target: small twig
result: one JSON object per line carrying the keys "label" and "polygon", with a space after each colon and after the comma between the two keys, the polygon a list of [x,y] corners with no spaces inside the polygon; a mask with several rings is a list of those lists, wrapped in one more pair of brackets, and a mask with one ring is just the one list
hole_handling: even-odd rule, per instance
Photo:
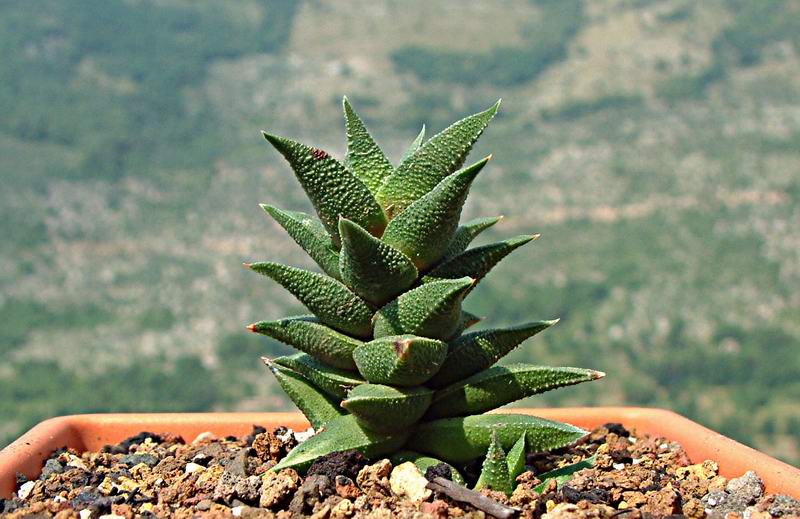
{"label": "small twig", "polygon": [[509,519],[521,510],[507,506],[487,497],[480,493],[462,486],[442,477],[437,477],[427,483],[427,488],[444,494],[456,501],[468,503],[478,509],[499,519]]}

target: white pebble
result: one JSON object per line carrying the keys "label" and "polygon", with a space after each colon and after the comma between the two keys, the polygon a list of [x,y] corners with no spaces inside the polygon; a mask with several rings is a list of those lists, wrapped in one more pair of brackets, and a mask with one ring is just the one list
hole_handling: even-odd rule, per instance
{"label": "white pebble", "polygon": [[201,465],[196,463],[190,462],[185,467],[185,473],[193,473],[198,471],[205,470],[205,467]]}
{"label": "white pebble", "polygon": [[241,506],[236,506],[231,509],[231,512],[234,517],[240,517],[242,513],[243,509],[243,507]]}
{"label": "white pebble", "polygon": [[35,485],[35,481],[28,481],[20,486],[19,491],[18,489],[17,495],[19,499],[24,500],[28,498],[32,491]]}
{"label": "white pebble", "polygon": [[296,431],[294,434],[295,440],[301,443],[312,437],[315,433],[315,430],[312,428],[308,428],[306,431],[298,433]]}
{"label": "white pebble", "polygon": [[91,518],[92,513],[90,509],[84,509],[79,512],[80,519],[87,519]]}
{"label": "white pebble", "polygon": [[622,463],[615,463],[611,466],[616,470],[623,470],[625,467],[626,466]]}
{"label": "white pebble", "polygon": [[276,438],[282,442],[286,442],[291,438],[294,433],[293,429],[287,428],[287,430],[282,434],[276,435]]}
{"label": "white pebble", "polygon": [[216,437],[214,434],[209,431],[205,431],[207,432],[200,433],[192,442],[192,444],[196,444],[204,441],[211,440],[215,439]]}

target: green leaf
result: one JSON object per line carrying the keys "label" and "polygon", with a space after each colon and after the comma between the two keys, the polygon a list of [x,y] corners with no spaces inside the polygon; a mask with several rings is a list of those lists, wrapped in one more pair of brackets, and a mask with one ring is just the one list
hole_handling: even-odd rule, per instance
{"label": "green leaf", "polygon": [[506,366],[494,366],[436,392],[433,403],[426,415],[426,419],[431,419],[482,413],[521,399],[557,388],[602,378],[605,374],[597,371],[579,368],[539,366],[524,364],[514,364]]}
{"label": "green leaf", "polygon": [[506,240],[470,249],[438,265],[422,278],[422,283],[427,283],[435,280],[446,279],[453,279],[468,276],[476,280],[476,285],[493,267],[514,250],[535,239],[540,235],[523,235]]}
{"label": "green leaf", "polygon": [[414,140],[407,149],[401,159],[401,163],[407,159],[417,151],[422,145],[424,140],[426,129],[423,123],[421,130]]}
{"label": "green leaf", "polygon": [[[354,372],[333,367],[316,358],[304,353],[280,357],[273,359],[274,363],[288,368],[299,373],[309,380],[319,389],[331,396],[340,400],[345,398],[348,392],[365,381]],[[355,366],[350,353],[350,363]]]}
{"label": "green leaf", "polygon": [[390,222],[382,237],[383,241],[399,250],[408,256],[420,271],[424,271],[442,258],[457,228],[462,208],[472,182],[488,161],[489,156],[475,164],[446,177],[429,192],[417,200]]}
{"label": "green leaf", "polygon": [[441,370],[429,383],[431,387],[440,388],[461,380],[489,367],[511,351],[528,338],[548,328],[559,321],[555,320],[533,322],[509,328],[482,330],[463,335],[451,342],[448,356]]}
{"label": "green leaf", "polygon": [[476,490],[480,490],[486,488],[503,492],[510,497],[513,490],[513,486],[511,478],[509,474],[507,459],[502,447],[497,440],[497,434],[494,430],[491,434],[491,440],[484,460],[479,478],[474,488]]}
{"label": "green leaf", "polygon": [[379,384],[366,383],[358,386],[349,392],[346,399],[341,402],[341,406],[354,415],[367,426],[372,429],[380,431],[390,431],[399,428],[406,428],[417,422],[425,412],[430,404],[433,392],[423,387],[397,388]]}
{"label": "green leaf", "polygon": [[447,248],[443,257],[443,261],[451,258],[465,251],[469,245],[480,233],[499,222],[503,217],[498,215],[497,217],[479,218],[468,221],[457,228],[452,239]]}
{"label": "green leaf", "polygon": [[395,335],[410,334],[442,340],[448,340],[457,332],[461,323],[461,303],[466,292],[472,286],[473,280],[467,277],[456,280],[443,280],[429,283],[404,293],[380,309],[375,315],[373,334],[375,338]]}
{"label": "green leaf", "polygon": [[323,426],[334,419],[345,414],[337,403],[313,386],[311,382],[298,373],[275,363],[263,356],[262,359],[273,374],[283,390],[292,401],[306,417],[315,429]]}
{"label": "green leaf", "polygon": [[364,299],[377,305],[382,305],[408,288],[416,281],[418,271],[409,258],[401,252],[371,235],[356,223],[346,219],[341,219],[339,225],[342,247],[339,259],[339,269],[342,281],[350,287],[353,291]]}
{"label": "green leaf", "polygon": [[452,481],[465,487],[466,482],[458,470],[451,465],[436,458],[430,457],[414,451],[407,450],[403,450],[394,454],[390,459],[394,467],[405,462],[413,462],[424,476],[428,468],[444,463],[450,468]]}
{"label": "green leaf", "polygon": [[551,480],[556,480],[558,490],[573,477],[575,473],[581,470],[593,467],[596,461],[596,455],[593,456],[567,466],[547,472],[538,476],[542,482],[533,489],[538,493],[542,494],[549,484]]}
{"label": "green leaf", "polygon": [[526,434],[523,433],[509,451],[507,455],[508,472],[513,486],[515,486],[516,478],[525,471],[526,457],[527,452],[526,447]]}
{"label": "green leaf", "polygon": [[339,217],[345,217],[354,221],[376,236],[381,236],[387,222],[386,216],[367,186],[337,160],[324,151],[284,138],[264,133],[264,137],[286,158],[311,201],[322,223],[332,238],[334,244],[339,245],[338,226]]}
{"label": "green leaf", "polygon": [[314,316],[297,316],[274,321],[261,321],[247,326],[250,331],[266,335],[315,357],[334,367],[345,369],[355,369],[355,364],[352,359],[352,352],[363,342],[338,332],[322,324]]}
{"label": "green leaf", "polygon": [[276,472],[286,468],[294,468],[301,471],[306,470],[316,458],[327,454],[354,449],[362,453],[367,459],[371,459],[388,454],[397,450],[405,443],[409,433],[404,430],[398,430],[391,434],[376,432],[363,427],[353,415],[345,415],[331,421],[317,434],[294,448],[276,465],[270,469]]}
{"label": "green leaf", "polygon": [[345,285],[339,281],[327,276],[296,268],[271,262],[259,262],[245,265],[249,268],[274,280],[291,293],[324,323],[338,330],[357,337],[366,338],[371,336],[373,310],[369,305],[355,294]]}
{"label": "green leaf", "polygon": [[354,352],[353,357],[360,373],[369,382],[380,384],[387,384],[403,386],[414,386],[423,384],[438,371],[447,353],[447,345],[443,342],[433,339],[408,335],[385,337],[373,340],[357,348]]}
{"label": "green leaf", "polygon": [[400,214],[414,202],[422,197],[444,179],[462,166],[473,145],[498,110],[500,100],[495,105],[485,111],[465,118],[455,123],[423,144],[419,149],[401,163],[392,175],[385,179],[378,193],[378,199],[384,208],[391,208],[394,215]]}
{"label": "green leaf", "polygon": [[373,193],[377,192],[384,179],[394,172],[394,168],[367,130],[362,121],[353,109],[347,98],[343,97],[343,104],[348,142],[345,164],[369,189]]}
{"label": "green leaf", "polygon": [[465,463],[480,457],[489,447],[492,432],[496,431],[498,441],[502,448],[509,450],[523,433],[527,434],[528,445],[531,452],[543,452],[567,446],[584,436],[587,432],[571,425],[526,415],[504,414],[487,414],[458,418],[448,418],[422,423],[418,427],[414,437],[414,448],[421,452],[433,455],[451,463]]}
{"label": "green leaf", "polygon": [[339,255],[331,238],[325,230],[321,223],[304,213],[295,211],[285,211],[266,204],[260,206],[281,225],[298,245],[316,262],[325,273],[334,278],[340,279],[339,268]]}

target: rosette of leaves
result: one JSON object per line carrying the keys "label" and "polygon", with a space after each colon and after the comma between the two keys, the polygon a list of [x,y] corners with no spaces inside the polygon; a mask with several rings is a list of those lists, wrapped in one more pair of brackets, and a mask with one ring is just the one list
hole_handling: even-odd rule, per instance
{"label": "rosette of leaves", "polygon": [[403,453],[403,457],[428,466],[436,459],[457,466],[485,456],[484,473],[477,485],[510,492],[514,477],[524,469],[524,453],[565,447],[586,433],[574,426],[525,415],[484,413],[498,407],[544,391],[600,378],[602,373],[585,369],[516,364],[496,367],[495,363],[527,339],[552,326],[556,320],[533,321],[513,327],[464,332],[479,320],[464,308],[465,298],[496,264],[513,251],[538,238],[534,233],[470,248],[473,239],[500,220],[500,216],[460,222],[461,211],[473,181],[485,169],[490,156],[463,168],[470,150],[499,108],[500,101],[486,110],[462,119],[426,141],[424,127],[396,167],[388,160],[346,98],[343,102],[347,137],[347,154],[342,162],[323,150],[265,132],[264,137],[288,162],[313,205],[316,216],[263,204],[263,208],[320,267],[319,273],[265,261],[245,265],[274,280],[299,300],[312,314],[250,324],[249,330],[272,337],[301,351],[296,355],[264,360],[281,386],[318,432],[295,448],[274,469],[308,467],[318,456],[355,448],[369,458]]}

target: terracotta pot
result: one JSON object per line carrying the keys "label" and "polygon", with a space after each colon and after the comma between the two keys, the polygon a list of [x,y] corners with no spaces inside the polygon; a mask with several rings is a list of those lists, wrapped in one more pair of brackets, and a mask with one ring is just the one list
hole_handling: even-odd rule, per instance
{"label": "terracotta pot", "polygon": [[[104,445],[117,442],[143,431],[179,434],[189,441],[202,432],[209,431],[219,436],[245,434],[251,432],[253,423],[269,428],[284,425],[300,431],[309,425],[300,413],[209,413],[204,414],[107,414],[67,416],[50,419],[39,424],[0,452],[0,497],[10,497],[15,490],[15,474],[19,472],[29,477],[36,477],[40,472],[44,460],[57,448],[68,446],[81,451],[98,449]],[[755,470],[764,481],[768,492],[787,494],[800,499],[800,470],[725,437],[670,411],[660,409],[601,407],[602,408],[512,409],[504,412],[524,413],[567,422],[587,429],[610,422],[618,422],[640,431],[662,436],[681,443],[695,463],[709,459],[716,461],[723,476],[736,477],[748,470]]]}

